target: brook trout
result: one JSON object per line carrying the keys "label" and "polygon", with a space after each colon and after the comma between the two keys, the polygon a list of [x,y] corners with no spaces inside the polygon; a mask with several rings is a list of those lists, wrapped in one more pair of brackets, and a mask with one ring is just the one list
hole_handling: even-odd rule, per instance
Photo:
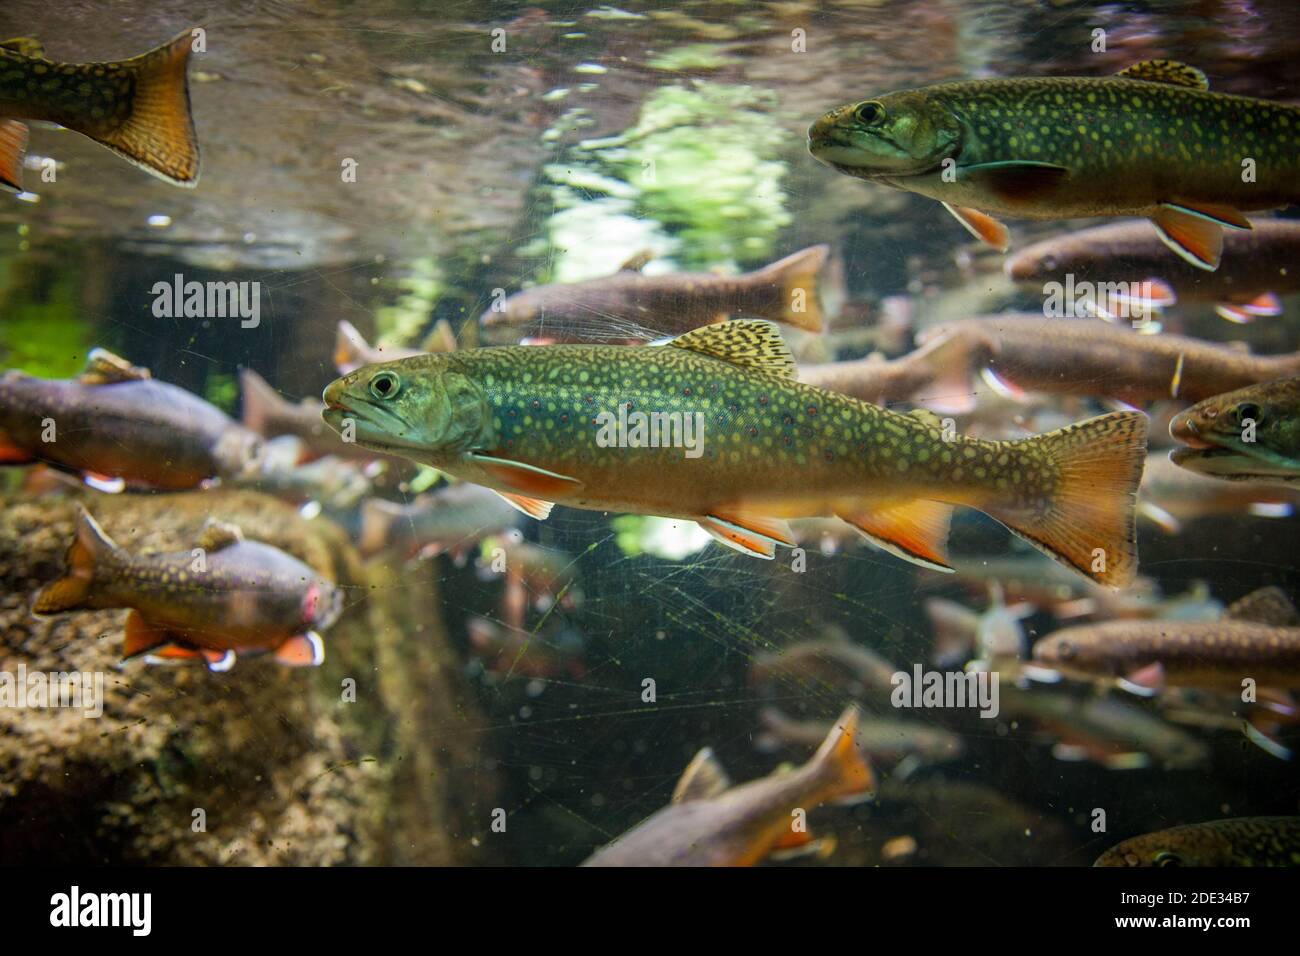
{"label": "brook trout", "polygon": [[1093,864],[1098,867],[1221,867],[1300,866],[1300,817],[1277,816],[1237,818],[1180,826],[1126,840],[1103,853]]}
{"label": "brook trout", "polygon": [[95,349],[79,377],[68,380],[44,380],[11,370],[0,377],[0,464],[25,464],[39,461],[93,479],[110,479],[122,484],[174,490],[193,488],[209,478],[238,476],[262,454],[262,440],[204,400],[176,386],[152,380],[151,374],[102,349]]}
{"label": "brook trout", "polygon": [[1218,621],[1175,620],[1115,621],[1076,626],[1054,632],[1033,646],[1033,660],[1069,675],[1099,678],[1122,678],[1132,685],[1157,690],[1170,686],[1240,689],[1243,678],[1253,678],[1260,687],[1300,688],[1300,617],[1285,595],[1275,588],[1262,588],[1230,606]]}
{"label": "brook trout", "polygon": [[750,555],[773,558],[776,545],[794,546],[786,518],[838,515],[886,550],[926,566],[949,570],[945,541],[954,505],[979,508],[1058,559],[1105,584],[1123,587],[1135,574],[1134,496],[1145,452],[1147,418],[1139,412],[1117,412],[1018,442],[983,441],[946,433],[932,413],[904,415],[795,382],[793,360],[774,326],[763,322],[734,322],[701,328],[656,347],[583,345],[483,348],[372,365],[331,383],[324,392],[326,422],[366,447],[424,462],[464,480],[493,488],[534,518],[546,518],[555,502],[581,508],[693,519],[720,542]]}
{"label": "brook trout", "polygon": [[634,334],[643,328],[659,334],[680,333],[736,315],[765,319],[816,332],[823,326],[817,291],[817,276],[829,254],[828,246],[820,245],[799,251],[758,271],[738,276],[724,276],[711,273],[678,273],[644,276],[640,271],[648,259],[644,255],[630,260],[614,275],[580,282],[551,284],[525,290],[507,298],[499,309],[490,308],[482,314],[482,325],[534,325],[542,333],[553,332],[563,336],[566,327],[589,328],[594,324],[610,328],[614,334]]}
{"label": "brook trout", "polygon": [[1284,484],[1300,482],[1300,377],[1291,377],[1240,389],[1205,400],[1179,414],[1170,423],[1170,435],[1187,447],[1175,448],[1169,456],[1173,462],[1196,473],[1230,480]]}
{"label": "brook trout", "polygon": [[29,136],[25,120],[50,121],[85,135],[144,170],[176,185],[191,187],[198,183],[200,166],[191,113],[186,70],[194,39],[189,29],[170,42],[134,58],[121,61],[78,64],[61,63],[46,59],[42,45],[36,39],[22,38],[0,43],[0,184],[21,191],[23,161]]}
{"label": "brook trout", "polygon": [[229,670],[239,654],[273,653],[277,662],[291,666],[318,665],[323,659],[323,644],[315,629],[330,627],[341,611],[341,592],[302,562],[271,545],[245,540],[238,527],[210,521],[192,551],[144,556],[129,555],[115,544],[84,509],[79,507],[73,542],[66,555],[67,574],[42,589],[32,609],[42,615],[84,609],[132,608],[125,625],[124,660],[142,656],[156,660],[203,660],[211,670]]}
{"label": "brook trout", "polygon": [[[1276,208],[1300,201],[1300,108],[1258,99],[1209,92],[1205,74],[1180,62],[1156,60],[1139,62],[1112,77],[1009,78],[950,83],[891,93],[831,110],[813,123],[807,135],[811,155],[842,173],[940,200],[974,236],[1004,252],[1010,247],[1008,230],[993,216],[1033,219],[1133,216],[1150,218],[1165,244],[1194,267],[1212,271],[1219,265],[1224,227],[1250,229],[1242,211]],[[1253,175],[1243,174],[1247,158]]]}
{"label": "brook trout", "polygon": [[588,858],[583,866],[751,866],[778,848],[792,848],[812,842],[808,833],[792,830],[793,809],[810,809],[833,799],[871,795],[875,787],[874,775],[855,744],[859,715],[852,705],[833,725],[818,751],[805,765],[789,773],[780,773],[738,786],[733,786],[709,749],[702,750],[690,764],[675,789],[671,803]]}
{"label": "brook trout", "polygon": [[1136,405],[1174,397],[1192,402],[1251,384],[1300,373],[1300,354],[1258,355],[1230,346],[1172,334],[1145,335],[1126,327],[1092,319],[1050,319],[1031,314],[1013,314],[966,320],[929,329],[926,337],[959,334],[968,343],[970,368],[987,367],[998,379],[1016,389],[1119,400]]}
{"label": "brook trout", "polygon": [[1171,258],[1157,232],[1146,222],[1124,222],[1085,229],[1043,240],[1006,259],[1006,275],[1019,282],[1064,282],[1066,275],[1073,275],[1075,283],[1131,283],[1157,279],[1167,286],[1166,306],[1174,301],[1212,303],[1221,317],[1237,323],[1282,313],[1278,295],[1300,292],[1300,271],[1293,266],[1300,256],[1300,220],[1262,219],[1253,222],[1251,231],[1232,231],[1224,235],[1224,257],[1220,268],[1211,274]]}

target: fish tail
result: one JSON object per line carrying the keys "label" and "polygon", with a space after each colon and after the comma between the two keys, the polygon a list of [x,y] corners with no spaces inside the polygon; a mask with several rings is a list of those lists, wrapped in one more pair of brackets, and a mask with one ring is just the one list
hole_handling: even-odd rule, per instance
{"label": "fish tail", "polygon": [[173,40],[147,53],[111,65],[128,72],[134,80],[130,114],[127,120],[109,132],[98,129],[78,129],[141,168],[177,185],[193,187],[199,180],[199,153],[193,124],[187,78],[187,69],[193,41],[192,31],[187,30]]}
{"label": "fish tail", "polygon": [[764,318],[813,332],[822,330],[822,314],[818,293],[818,275],[829,255],[829,247],[823,244],[807,248],[768,265],[754,274],[762,285],[777,284],[780,290],[780,300]]}
{"label": "fish tail", "polygon": [[78,505],[73,540],[66,554],[66,574],[43,588],[37,597],[32,611],[38,614],[52,614],[87,607],[97,571],[118,548],[82,505]]}
{"label": "fish tail", "polygon": [[860,719],[860,711],[856,705],[850,705],[835,722],[827,736],[810,761],[810,766],[819,779],[823,781],[825,799],[832,800],[838,798],[868,796],[874,793],[876,786],[875,775],[862,753],[856,738]]}
{"label": "fish tail", "polygon": [[1056,473],[1055,487],[1045,506],[1030,510],[988,509],[990,513],[1045,552],[1100,583],[1119,588],[1133,583],[1137,566],[1135,518],[1136,492],[1145,461],[1148,418],[1139,411],[1124,411],[1107,414],[1019,442],[1046,456]]}
{"label": "fish tail", "polygon": [[28,140],[28,129],[25,124],[16,120],[4,119],[0,121],[0,186],[17,191],[22,191],[22,173]]}

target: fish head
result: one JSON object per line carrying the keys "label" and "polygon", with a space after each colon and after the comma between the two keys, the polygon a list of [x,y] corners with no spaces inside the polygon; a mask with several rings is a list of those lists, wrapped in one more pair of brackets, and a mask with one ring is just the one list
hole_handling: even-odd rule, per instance
{"label": "fish head", "polygon": [[1007,257],[1004,263],[1004,273],[1014,281],[1030,281],[1056,275],[1062,271],[1069,272],[1067,258],[1063,252],[1060,238],[1034,244]]}
{"label": "fish head", "polygon": [[825,114],[813,123],[808,130],[808,148],[813,157],[847,175],[867,179],[916,175],[932,171],[945,159],[956,155],[961,145],[962,127],[958,117],[939,101],[921,91],[904,91],[840,107]]}
{"label": "fish head", "polygon": [[1106,642],[1094,639],[1094,634],[1088,626],[1064,628],[1033,644],[1032,654],[1034,662],[1067,675],[1078,676],[1108,672],[1110,668],[1103,652]]}
{"label": "fish head", "polygon": [[323,630],[329,628],[339,617],[343,609],[342,592],[336,587],[323,579],[317,579],[310,582],[304,590],[301,603],[302,623],[305,630]]}
{"label": "fish head", "polygon": [[324,391],[322,417],[329,426],[362,447],[438,466],[471,447],[491,422],[486,397],[481,385],[461,368],[460,360],[448,354],[426,354],[363,367],[332,382]]}
{"label": "fish head", "polygon": [[1169,457],[1178,465],[1198,473],[1231,480],[1300,481],[1300,377],[1251,386],[1205,400],[1178,414],[1170,422],[1169,433],[1184,446],[1173,450]]}
{"label": "fish head", "polygon": [[1192,826],[1175,828],[1129,839],[1106,851],[1093,864],[1099,867],[1179,867],[1186,866],[1201,867],[1234,865],[1231,845],[1208,828]]}

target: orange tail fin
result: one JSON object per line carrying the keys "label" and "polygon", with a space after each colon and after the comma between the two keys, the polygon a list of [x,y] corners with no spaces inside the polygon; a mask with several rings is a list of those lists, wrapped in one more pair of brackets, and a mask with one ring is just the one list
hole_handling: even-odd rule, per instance
{"label": "orange tail fin", "polygon": [[1042,550],[1102,584],[1121,588],[1133,582],[1137,567],[1135,519],[1136,492],[1145,461],[1148,420],[1142,412],[1126,411],[1108,414],[1023,440],[1045,453],[1058,472],[1055,491],[1045,508],[1026,511],[987,509],[993,515]]}
{"label": "orange tail fin", "polygon": [[823,326],[817,276],[829,257],[829,247],[823,244],[804,249],[767,266],[754,274],[764,282],[777,282],[781,288],[781,305],[774,313],[764,316],[770,320],[813,332],[820,332]]}
{"label": "orange tail fin", "polygon": [[0,185],[16,191],[22,191],[22,174],[28,139],[28,129],[25,124],[16,120],[5,119],[0,121]]}
{"label": "orange tail fin", "polygon": [[825,799],[829,800],[849,796],[868,796],[875,792],[876,784],[875,776],[863,755],[856,739],[860,713],[856,705],[850,705],[836,721],[831,730],[809,763],[825,781]]}
{"label": "orange tail fin", "polygon": [[38,614],[52,614],[87,607],[91,596],[97,568],[116,550],[116,546],[84,508],[79,505],[73,540],[66,554],[66,575],[46,586],[38,595],[32,611]]}
{"label": "orange tail fin", "polygon": [[192,31],[187,30],[170,42],[139,56],[112,65],[133,74],[134,86],[131,114],[127,120],[111,132],[79,130],[143,169],[177,185],[192,187],[198,183],[200,168],[199,153],[193,124],[187,78],[187,69],[193,41]]}

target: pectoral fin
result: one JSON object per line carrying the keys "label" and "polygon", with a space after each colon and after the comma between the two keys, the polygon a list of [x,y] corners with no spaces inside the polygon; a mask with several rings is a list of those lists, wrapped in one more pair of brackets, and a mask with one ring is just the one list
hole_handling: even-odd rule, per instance
{"label": "pectoral fin", "polygon": [[554,506],[552,502],[506,492],[497,491],[498,495],[509,504],[526,515],[537,520],[547,520]]}
{"label": "pectoral fin", "polygon": [[993,217],[972,208],[957,206],[946,202],[942,204],[975,238],[1004,254],[1011,246],[1009,231],[1005,225]]}
{"label": "pectoral fin", "polygon": [[[148,653],[153,653],[171,642],[173,638],[165,629],[149,623],[139,611],[131,610],[126,620],[124,639],[123,660],[129,660]],[[191,657],[197,655],[190,653]]]}
{"label": "pectoral fin", "polygon": [[726,772],[717,759],[712,749],[706,747],[698,752],[684,771],[673,792],[671,802],[675,804],[698,799],[705,799],[717,796],[729,789],[731,782]]}
{"label": "pectoral fin", "polygon": [[877,546],[901,558],[931,569],[947,572],[953,572],[947,553],[946,546],[953,506],[937,501],[915,500],[899,502],[865,503],[862,511],[837,512],[837,516],[852,525]]}
{"label": "pectoral fin", "polygon": [[1023,160],[1015,160],[960,166],[957,170],[957,178],[976,183],[981,190],[1008,201],[1030,201],[1058,188],[1070,174],[1069,168],[1055,164]]}
{"label": "pectoral fin", "polygon": [[[581,481],[539,467],[497,456],[478,452],[469,452],[467,457],[486,471],[496,480],[507,486],[508,490],[516,497],[539,498],[549,500],[572,495],[583,486]],[[503,494],[513,504],[519,504]]]}
{"label": "pectoral fin", "polygon": [[746,554],[767,559],[774,559],[776,543],[793,548],[795,541],[787,523],[781,520],[752,515],[741,512],[711,513],[696,520],[700,526],[720,543]]}
{"label": "pectoral fin", "polygon": [[1222,252],[1224,227],[1250,229],[1250,223],[1240,212],[1231,207],[1205,204],[1194,207],[1186,204],[1163,203],[1152,219],[1161,240],[1172,250],[1191,265],[1207,271],[1216,271]]}

